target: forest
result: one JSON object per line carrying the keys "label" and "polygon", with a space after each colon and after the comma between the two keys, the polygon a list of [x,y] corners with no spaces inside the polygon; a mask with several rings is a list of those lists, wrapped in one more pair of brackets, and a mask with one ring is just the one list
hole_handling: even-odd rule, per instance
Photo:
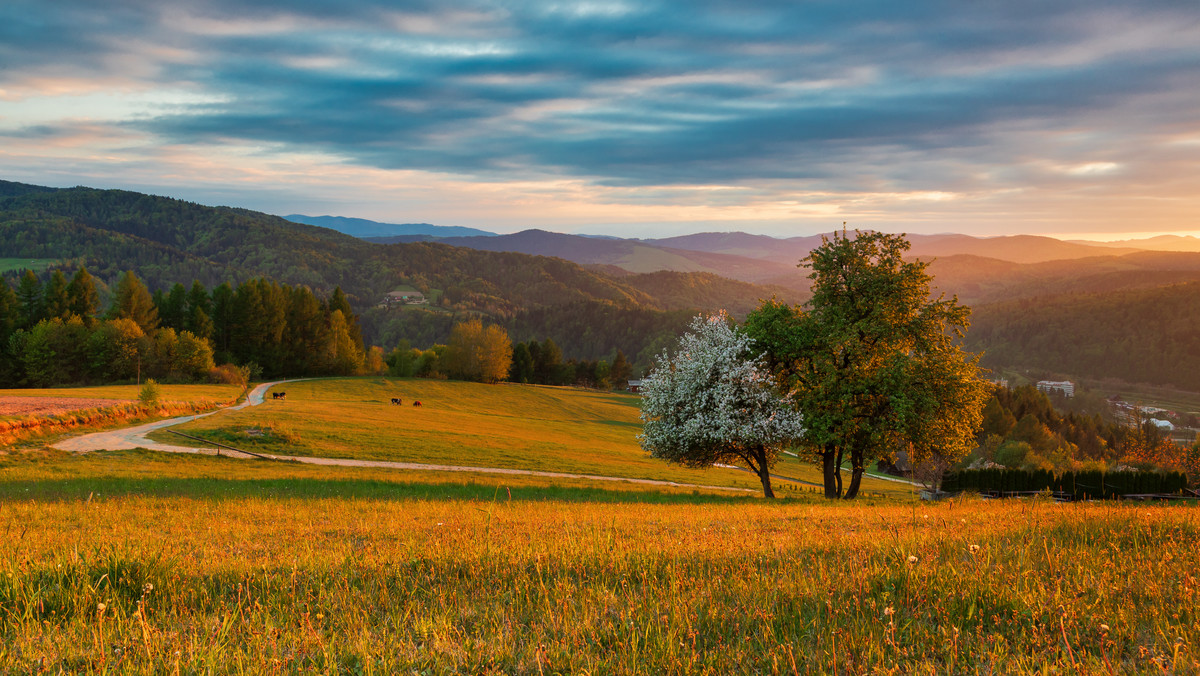
{"label": "forest", "polygon": [[1031,385],[1012,388],[995,387],[983,410],[983,420],[977,439],[979,447],[963,461],[962,466],[992,467],[1061,473],[1067,471],[1107,471],[1116,468],[1135,470],[1167,469],[1186,473],[1194,485],[1200,478],[1200,443],[1184,448],[1175,444],[1153,424],[1144,419],[1133,426],[1118,423],[1105,399],[1085,390],[1069,399],[1056,394],[1051,398]]}
{"label": "forest", "polygon": [[46,283],[27,269],[15,289],[0,278],[0,385],[40,387],[55,385],[103,383],[150,378],[178,381],[234,381],[262,377],[354,374],[371,367],[382,369],[382,350],[365,353],[358,322],[344,294],[337,287],[328,297],[318,298],[307,286],[289,286],[258,278],[234,286],[223,282],[210,292],[197,280],[187,289],[181,282],[153,294],[133,271],[125,271],[114,285],[108,307],[103,312],[96,281],[83,266],[68,279],[61,269],[51,272]]}
{"label": "forest", "polygon": [[1085,294],[1079,293],[1053,295],[976,307],[965,343],[969,350],[984,353],[983,364],[989,368],[1008,367],[1038,368],[1050,373],[1093,379],[1116,378],[1132,383],[1149,383],[1200,392],[1200,281],[1159,287]]}
{"label": "forest", "polygon": [[[318,297],[330,297],[338,287],[359,319],[363,343],[391,348],[403,342],[424,347],[446,343],[455,324],[477,318],[503,326],[515,341],[552,339],[565,353],[582,360],[611,360],[620,349],[640,371],[677,336],[696,312],[726,309],[737,318],[772,295],[792,304],[804,298],[783,288],[749,284],[702,273],[659,272],[639,275],[580,265],[556,258],[474,250],[435,243],[377,244],[266,214],[123,191],[82,188],[57,189],[0,181],[0,258],[57,260],[51,267],[70,273],[83,266],[93,275],[104,303],[122,273],[132,269],[149,288],[167,293],[174,284],[194,280],[210,290],[263,278],[281,285],[308,287]],[[1017,300],[977,301],[963,347],[983,355],[983,366],[1033,368],[1052,374],[1088,379],[1117,378],[1125,381],[1200,390],[1200,282],[1160,285],[1157,280],[1178,279],[1138,268],[1135,277],[1147,283],[1130,287],[1129,272],[1112,271],[1104,283],[1089,281],[1087,291],[1070,283],[1068,271],[1040,280]],[[386,293],[405,284],[438,297],[429,307],[377,308]],[[1020,278],[1007,264],[988,277],[989,298],[1002,298]],[[20,283],[20,265],[3,273],[13,288]],[[946,283],[954,288],[955,273],[944,269]],[[1149,252],[1131,257],[1127,266],[1151,256]]]}
{"label": "forest", "polygon": [[[209,289],[263,278],[329,295],[338,287],[361,320],[361,333],[366,343],[393,346],[404,340],[424,346],[447,342],[452,325],[478,316],[502,325],[519,340],[552,338],[569,354],[584,359],[611,358],[618,349],[645,363],[696,311],[725,307],[747,310],[759,299],[786,290],[752,285],[701,273],[663,273],[611,276],[560,259],[513,253],[479,251],[433,243],[373,244],[331,231],[241,209],[204,206],[180,200],[125,191],[82,188],[55,190],[0,181],[0,258],[55,259],[66,272],[85,266],[95,278],[102,297],[123,272],[132,268],[150,289],[167,290],[181,280],[196,280]],[[441,289],[440,303],[428,312],[375,308],[380,298],[401,284],[428,292]],[[11,285],[19,284],[20,269],[6,273]]]}

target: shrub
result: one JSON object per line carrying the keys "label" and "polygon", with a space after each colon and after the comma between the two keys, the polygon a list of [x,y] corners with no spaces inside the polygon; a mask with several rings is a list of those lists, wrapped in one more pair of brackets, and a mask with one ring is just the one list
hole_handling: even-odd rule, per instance
{"label": "shrub", "polygon": [[240,367],[230,363],[226,363],[212,368],[208,371],[208,377],[211,382],[219,384],[227,384],[238,385],[244,387],[248,384],[250,376],[250,369],[245,366]]}
{"label": "shrub", "polygon": [[144,407],[153,408],[158,406],[160,397],[160,391],[157,382],[153,379],[147,379],[141,388],[139,395],[139,401]]}

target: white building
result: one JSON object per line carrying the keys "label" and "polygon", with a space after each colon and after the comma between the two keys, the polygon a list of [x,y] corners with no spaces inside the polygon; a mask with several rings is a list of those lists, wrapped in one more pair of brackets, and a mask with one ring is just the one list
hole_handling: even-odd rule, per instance
{"label": "white building", "polygon": [[1075,386],[1071,381],[1052,381],[1044,380],[1038,382],[1036,386],[1038,390],[1048,394],[1054,390],[1060,390],[1066,398],[1070,398],[1074,396]]}
{"label": "white building", "polygon": [[1163,420],[1155,419],[1149,419],[1148,421],[1156,426],[1159,430],[1168,431],[1173,431],[1175,428],[1171,422]]}

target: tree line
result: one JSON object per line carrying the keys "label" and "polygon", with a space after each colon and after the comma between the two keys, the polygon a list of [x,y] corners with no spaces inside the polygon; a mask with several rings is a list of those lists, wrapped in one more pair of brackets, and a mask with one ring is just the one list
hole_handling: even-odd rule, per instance
{"label": "tree line", "polygon": [[308,287],[283,285],[257,278],[234,286],[224,282],[210,291],[197,280],[189,288],[180,283],[152,294],[134,271],[124,271],[111,288],[108,308],[101,312],[101,284],[82,266],[69,279],[63,270],[54,270],[45,281],[29,269],[20,275],[16,288],[0,279],[0,379],[6,386],[41,386],[111,382],[149,378],[185,381],[229,378],[231,371],[217,365],[239,365],[251,376],[347,375],[362,371],[369,361],[356,319],[345,295],[337,287],[328,298],[318,298]]}
{"label": "tree line", "polygon": [[601,389],[624,388],[633,374],[633,368],[622,351],[616,350],[612,360],[564,358],[563,352],[553,339],[512,343],[505,328],[497,324],[484,325],[481,319],[476,318],[454,324],[447,342],[424,349],[413,347],[404,339],[384,357],[390,375],[401,377],[447,378],[490,383],[505,381],[517,383],[565,386],[570,385]]}
{"label": "tree line", "polygon": [[1079,410],[1060,412],[1050,397],[1033,386],[1021,386],[1016,388],[995,388],[983,409],[982,422],[977,438],[978,447],[963,463],[987,466],[993,464],[1006,468],[1061,473],[1069,471],[1107,471],[1117,467],[1141,470],[1172,470],[1186,473],[1194,483],[1200,480],[1200,443],[1186,448],[1178,445],[1147,418],[1136,420],[1129,426],[1113,419],[1105,401],[1085,390],[1076,391],[1075,401],[1059,398],[1061,404],[1069,403]]}

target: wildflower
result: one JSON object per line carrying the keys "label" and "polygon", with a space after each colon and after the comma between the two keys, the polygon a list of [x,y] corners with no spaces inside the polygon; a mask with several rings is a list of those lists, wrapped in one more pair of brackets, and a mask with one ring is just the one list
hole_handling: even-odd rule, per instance
{"label": "wildflower", "polygon": [[105,608],[107,607],[105,603],[99,603],[98,602],[97,607],[98,612],[103,612],[107,609]]}
{"label": "wildflower", "polygon": [[1109,625],[1105,624],[1101,624],[1100,623],[1099,628],[1101,631],[1106,633],[1110,631],[1110,629]]}
{"label": "wildflower", "polygon": [[918,558],[914,555],[910,555],[907,560],[909,564],[914,564],[918,562]]}
{"label": "wildflower", "polygon": [[979,550],[979,546],[976,544],[971,544],[969,547],[969,551],[973,554],[977,552]]}
{"label": "wildflower", "polygon": [[886,606],[883,612],[885,616],[890,616],[894,614],[895,612],[894,608],[891,606]]}

